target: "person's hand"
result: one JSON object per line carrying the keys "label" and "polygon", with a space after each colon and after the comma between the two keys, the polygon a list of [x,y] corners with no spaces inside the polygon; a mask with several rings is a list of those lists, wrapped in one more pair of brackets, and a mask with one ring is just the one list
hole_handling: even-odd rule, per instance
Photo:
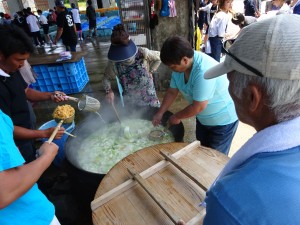
{"label": "person's hand", "polygon": [[65,96],[67,95],[63,92],[58,91],[54,91],[54,92],[51,96],[51,100],[57,103],[62,101],[66,101],[67,99]]}
{"label": "person's hand", "polygon": [[149,78],[153,80],[153,74],[149,72]]}
{"label": "person's hand", "polygon": [[109,90],[106,95],[106,101],[107,99],[108,103],[112,104],[110,103],[114,102],[114,92],[111,90]]}
{"label": "person's hand", "polygon": [[[64,134],[65,129],[64,127],[60,127],[60,128],[54,138],[55,139],[60,139]],[[55,129],[55,127],[52,127],[44,130],[46,133],[46,138],[49,138],[52,134]]]}
{"label": "person's hand", "polygon": [[163,114],[159,113],[157,113],[153,116],[152,123],[155,127],[156,126],[160,124],[161,122],[161,121]]}
{"label": "person's hand", "polygon": [[177,225],[185,225],[186,224],[183,220],[179,220],[177,223]]}
{"label": "person's hand", "polygon": [[46,156],[46,155],[52,158],[53,161],[54,157],[57,155],[58,149],[59,147],[54,143],[52,143],[44,142],[37,151],[37,157],[44,156],[42,155]]}
{"label": "person's hand", "polygon": [[171,116],[168,121],[169,123],[169,125],[175,125],[180,123],[182,121],[176,117],[175,114]]}

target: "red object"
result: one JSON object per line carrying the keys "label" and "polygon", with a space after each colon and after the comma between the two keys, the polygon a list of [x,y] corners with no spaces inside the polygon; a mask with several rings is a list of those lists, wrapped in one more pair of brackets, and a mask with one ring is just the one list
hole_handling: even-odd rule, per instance
{"label": "red object", "polygon": [[10,19],[11,18],[9,14],[4,14],[4,18],[6,19]]}

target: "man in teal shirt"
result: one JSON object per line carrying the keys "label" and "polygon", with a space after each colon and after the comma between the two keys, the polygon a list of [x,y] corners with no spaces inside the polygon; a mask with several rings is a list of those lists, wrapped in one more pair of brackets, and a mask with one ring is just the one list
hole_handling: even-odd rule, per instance
{"label": "man in teal shirt", "polygon": [[158,112],[153,118],[153,124],[156,125],[160,123],[162,116],[172,104],[180,92],[189,103],[189,105],[180,111],[175,113],[169,120],[170,125],[177,124],[183,119],[196,116],[196,138],[201,141],[201,145],[215,149],[227,155],[229,151],[232,140],[238,125],[238,121],[233,102],[228,92],[228,80],[226,76],[222,76],[215,79],[205,80],[204,75],[205,71],[218,64],[218,62],[203,53],[194,51],[188,41],[182,37],[174,36],[167,39],[164,43],[161,50],[161,61],[171,69],[173,70],[170,86],[164,98],[161,106]]}

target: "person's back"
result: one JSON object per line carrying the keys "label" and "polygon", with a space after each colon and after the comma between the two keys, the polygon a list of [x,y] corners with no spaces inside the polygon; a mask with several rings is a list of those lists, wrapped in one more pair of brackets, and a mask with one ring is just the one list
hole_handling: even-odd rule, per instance
{"label": "person's back", "polygon": [[38,32],[40,29],[38,25],[38,21],[36,17],[33,14],[29,14],[26,18],[26,19],[28,26],[29,24],[30,32],[34,33],[32,32]]}
{"label": "person's back", "polygon": [[299,160],[300,154],[300,76],[298,68],[300,61],[300,38],[299,31],[294,28],[300,26],[300,17],[296,15],[278,15],[252,24],[242,29],[241,33],[230,47],[225,49],[226,55],[225,61],[207,71],[204,75],[206,79],[216,78],[226,73],[229,81],[229,92],[233,99],[238,116],[241,121],[253,127],[257,132],[232,156],[206,194],[206,214],[203,225],[223,225],[270,224],[274,225],[291,224],[300,224],[300,198],[298,193],[300,182],[300,164]]}
{"label": "person's back", "polygon": [[86,15],[88,19],[89,20],[96,20],[96,13],[94,7],[92,5],[88,5],[86,9]]}
{"label": "person's back", "polygon": [[[300,224],[300,217],[290,215],[299,215],[300,207],[300,195],[298,194],[300,183],[300,160],[294,160],[300,158],[300,145],[287,151],[271,153],[261,153],[253,156],[230,173],[226,179],[220,180],[212,190],[207,193],[207,197],[208,213],[205,218],[204,224],[212,224],[216,225],[221,224],[228,224],[232,225],[237,224],[270,224],[274,225],[291,224]],[[273,144],[277,142],[272,136],[270,140]],[[214,214],[210,213],[211,207],[214,207]],[[223,206],[227,210],[217,210]],[[282,213],[287,210],[288,208],[288,213]]]}
{"label": "person's back", "polygon": [[75,8],[72,8],[71,12],[72,12],[73,19],[75,23],[81,23],[79,12],[79,10]]}
{"label": "person's back", "polygon": [[255,17],[256,9],[256,5],[254,0],[244,0],[244,7],[245,13],[244,11],[245,16],[251,16]]}
{"label": "person's back", "polygon": [[65,8],[57,6],[59,11],[60,11],[57,17],[57,25],[58,29],[62,29],[63,30],[61,36],[63,43],[66,46],[75,46],[75,50],[76,49],[77,39],[77,35],[75,31],[75,26],[74,24],[72,15],[70,15]]}

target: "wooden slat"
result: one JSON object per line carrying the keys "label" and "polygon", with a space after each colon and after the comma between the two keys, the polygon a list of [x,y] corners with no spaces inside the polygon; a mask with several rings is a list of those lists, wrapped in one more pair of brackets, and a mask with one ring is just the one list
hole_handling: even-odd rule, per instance
{"label": "wooden slat", "polygon": [[147,181],[143,179],[143,178],[132,169],[129,169],[128,167],[128,171],[133,177],[141,186],[156,203],[165,213],[171,220],[176,225],[179,220],[179,218],[170,210],[168,206],[163,200],[160,196],[160,195],[156,193],[148,183]]}
{"label": "wooden slat", "polygon": [[167,160],[179,170],[188,177],[194,182],[201,188],[205,191],[207,191],[207,188],[202,184],[187,171],[180,166],[176,161],[176,157],[175,159],[173,156],[163,152],[164,151],[160,151],[160,154],[163,155],[166,160]]}
{"label": "wooden slat", "polygon": [[[131,179],[130,179],[119,185],[113,189],[107,192],[99,197],[95,199],[91,202],[91,207],[92,211],[93,211],[113,198],[137,184],[137,182]],[[169,165],[170,163],[165,160],[162,160],[146,170],[140,173],[140,176],[145,179],[157,172],[163,168]],[[183,148],[171,155],[177,159],[186,154],[195,148],[195,147],[200,146],[200,142],[199,141],[195,141]]]}

